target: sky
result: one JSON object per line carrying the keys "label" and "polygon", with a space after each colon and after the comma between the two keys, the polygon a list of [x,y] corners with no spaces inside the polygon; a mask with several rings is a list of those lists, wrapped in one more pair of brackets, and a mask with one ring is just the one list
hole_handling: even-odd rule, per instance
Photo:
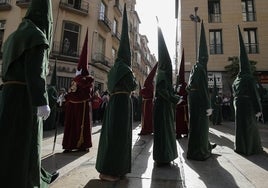
{"label": "sky", "polygon": [[158,17],[159,23],[160,28],[161,27],[162,31],[172,62],[174,61],[175,55],[176,28],[175,9],[175,0],[165,0],[167,1],[159,0],[136,0],[136,5],[135,7],[138,14],[141,22],[139,26],[139,30],[140,34],[147,36],[148,40],[148,46],[152,54],[156,54],[155,55],[158,60],[158,54],[157,50],[158,50],[157,27],[157,22],[156,17]]}

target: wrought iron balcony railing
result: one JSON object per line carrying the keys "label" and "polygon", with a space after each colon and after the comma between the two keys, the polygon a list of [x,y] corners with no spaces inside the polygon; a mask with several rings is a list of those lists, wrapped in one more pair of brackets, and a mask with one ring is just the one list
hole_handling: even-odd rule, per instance
{"label": "wrought iron balcony railing", "polygon": [[0,10],[11,10],[11,0],[1,0],[0,3]]}
{"label": "wrought iron balcony railing", "polygon": [[89,10],[89,2],[85,0],[61,0],[60,2],[60,6],[61,8],[75,12],[79,14],[87,15]]}

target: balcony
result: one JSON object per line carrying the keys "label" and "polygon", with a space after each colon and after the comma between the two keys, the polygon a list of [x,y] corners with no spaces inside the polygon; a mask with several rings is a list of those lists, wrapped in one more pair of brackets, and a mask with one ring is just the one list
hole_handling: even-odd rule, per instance
{"label": "balcony", "polygon": [[83,16],[87,16],[88,14],[89,6],[89,2],[84,0],[61,0],[59,5],[62,9],[67,10],[72,12]]}
{"label": "balcony", "polygon": [[108,72],[112,66],[111,60],[109,58],[105,57],[105,55],[101,53],[93,53],[92,56],[92,61],[93,65],[97,66],[99,68],[104,70]]}
{"label": "balcony", "polygon": [[242,12],[242,15],[243,21],[250,22],[256,21],[256,16],[255,12]]}
{"label": "balcony", "polygon": [[110,20],[105,16],[105,13],[101,12],[100,12],[98,22],[99,24],[106,32],[110,32],[112,27],[110,26],[112,25]]}
{"label": "balcony", "polygon": [[59,42],[53,42],[52,48],[51,51],[51,56],[53,57],[57,57],[57,59],[69,61],[73,62],[77,62],[79,58],[81,49],[77,50],[67,50],[63,48],[63,43]]}
{"label": "balcony", "polygon": [[221,21],[221,14],[209,14],[208,19],[209,19],[208,22],[211,23],[220,23]]}
{"label": "balcony", "polygon": [[31,1],[32,0],[17,0],[16,3],[16,5],[22,8],[27,8],[29,5]]}
{"label": "balcony", "polygon": [[259,52],[259,45],[256,43],[245,43],[245,47],[248,54],[258,54]]}
{"label": "balcony", "polygon": [[0,10],[11,10],[11,0],[3,0],[1,1],[0,2]]}
{"label": "balcony", "polygon": [[115,3],[113,7],[114,7],[114,11],[121,17],[123,13],[123,10],[119,3],[119,0],[115,0]]}
{"label": "balcony", "polygon": [[119,32],[113,32],[112,34],[112,38],[117,40],[119,43],[120,41],[121,36]]}

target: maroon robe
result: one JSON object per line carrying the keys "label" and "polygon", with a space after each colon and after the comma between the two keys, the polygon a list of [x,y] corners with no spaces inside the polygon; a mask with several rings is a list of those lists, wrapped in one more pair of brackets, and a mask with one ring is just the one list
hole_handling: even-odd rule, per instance
{"label": "maroon robe", "polygon": [[91,118],[90,104],[92,87],[93,77],[78,75],[80,76],[75,77],[73,81],[77,83],[77,88],[75,92],[70,92],[64,97],[66,98],[65,109],[64,133],[63,141],[62,146],[63,144],[63,149],[68,150],[78,149],[79,150],[84,150],[88,149],[92,147],[91,128],[91,121],[90,116]]}
{"label": "maroon robe", "polygon": [[176,105],[176,133],[177,137],[180,137],[182,135],[188,135],[188,123],[189,119],[188,114],[188,106],[187,97],[187,93],[185,89],[185,88],[187,84],[185,83],[181,85],[180,90],[178,93],[182,98],[181,99],[183,100]]}
{"label": "maroon robe", "polygon": [[142,117],[141,126],[142,124],[141,132],[138,134],[142,135],[145,135],[153,133],[153,96],[154,88],[152,87],[146,87],[142,89],[141,88],[140,94],[142,97]]}

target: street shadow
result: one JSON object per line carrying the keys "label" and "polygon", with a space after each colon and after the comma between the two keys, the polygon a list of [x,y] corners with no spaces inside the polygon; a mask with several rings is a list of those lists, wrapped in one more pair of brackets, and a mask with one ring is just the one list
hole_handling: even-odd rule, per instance
{"label": "street shadow", "polygon": [[215,143],[219,146],[225,146],[232,149],[234,148],[234,142],[232,141],[228,138],[222,135],[219,136],[214,134],[210,132],[209,131],[209,136],[210,142]]}
{"label": "street shadow", "polygon": [[[263,153],[247,156],[240,154],[239,155],[245,159],[250,161],[255,164],[267,171],[268,171],[268,155],[264,150]],[[219,136],[214,134],[210,132],[209,135],[210,140],[220,146],[225,146],[231,148],[233,151],[234,147],[234,141],[231,141],[230,138],[228,138],[222,135]],[[233,136],[234,138],[235,136],[235,123],[232,124],[228,123],[226,124],[222,123],[224,124],[222,125],[211,126],[211,128],[215,129],[225,134],[228,134]],[[267,125],[266,125],[259,123],[258,125],[260,137],[261,139],[262,147],[267,148],[268,146],[267,136],[268,129]]]}
{"label": "street shadow", "polygon": [[150,188],[183,188],[183,182],[182,177],[180,172],[180,168],[177,163],[173,163],[170,165],[161,167],[157,167],[155,164],[152,172],[151,179],[151,183]]}
{"label": "street shadow", "polygon": [[123,179],[119,181],[115,182],[104,181],[97,179],[92,179],[83,187],[86,188],[127,188],[129,185],[129,180],[127,179]]}
{"label": "street shadow", "polygon": [[135,137],[137,137],[133,146],[132,151],[132,168],[131,173],[127,174],[127,176],[135,186],[131,186],[134,188],[139,187],[144,187],[143,183],[144,184],[146,184],[150,183],[151,169],[152,163],[148,163],[152,161],[153,160],[149,158],[152,156],[152,153],[153,135],[147,135],[137,136],[141,129],[137,128],[133,131]]}
{"label": "street shadow", "polygon": [[41,163],[42,167],[43,167],[49,172],[53,172],[58,170],[81,157],[86,154],[88,153],[84,151],[76,151],[78,152],[60,153],[54,153],[54,154],[47,157],[43,159],[42,159]]}
{"label": "street shadow", "polygon": [[212,187],[223,188],[230,187],[234,188],[239,187],[236,182],[233,176],[225,169],[221,166],[218,159],[216,159],[222,155],[214,154],[212,150],[212,154],[211,157],[204,161],[200,161],[188,160],[187,157],[188,139],[180,139],[179,142],[180,146],[181,146],[183,151],[182,156],[184,159],[187,166],[193,171],[198,174],[199,179],[205,184],[205,187]]}
{"label": "street shadow", "polygon": [[43,133],[43,140],[45,140],[55,136],[55,132],[57,131],[57,135],[62,134],[64,131],[64,127],[63,126],[58,126],[56,131],[56,129],[48,130],[44,130]]}
{"label": "street shadow", "polygon": [[250,161],[256,165],[257,165],[261,168],[267,171],[268,171],[268,155],[264,150],[263,153],[253,155],[249,156],[246,156],[239,154],[240,156]]}

